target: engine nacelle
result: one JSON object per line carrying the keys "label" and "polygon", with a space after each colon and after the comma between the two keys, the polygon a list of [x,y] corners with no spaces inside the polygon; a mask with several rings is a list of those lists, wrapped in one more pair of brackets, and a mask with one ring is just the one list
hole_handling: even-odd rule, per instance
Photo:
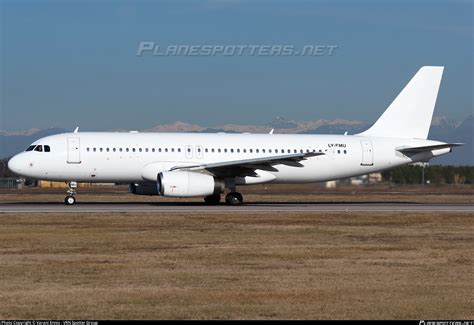
{"label": "engine nacelle", "polygon": [[129,184],[129,192],[138,195],[159,195],[158,186],[159,185],[155,182],[156,183],[137,183]]}
{"label": "engine nacelle", "polygon": [[206,174],[184,171],[166,171],[158,174],[158,185],[159,195],[173,197],[185,197],[206,196],[219,194],[223,192],[225,188],[224,181],[213,176]]}

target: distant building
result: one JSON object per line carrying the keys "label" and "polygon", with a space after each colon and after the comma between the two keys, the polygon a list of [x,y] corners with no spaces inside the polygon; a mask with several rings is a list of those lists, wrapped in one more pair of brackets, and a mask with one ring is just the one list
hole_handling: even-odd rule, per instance
{"label": "distant building", "polygon": [[326,188],[336,188],[338,184],[339,185],[349,185],[360,186],[362,185],[378,183],[383,181],[382,174],[378,172],[379,173],[373,173],[345,179],[334,181],[329,181],[324,183]]}
{"label": "distant building", "polygon": [[[67,186],[67,182],[57,182],[51,181],[39,180],[37,184],[38,187],[45,188],[66,188]],[[86,187],[105,186],[113,186],[117,184],[113,183],[84,183],[78,182],[78,187],[82,187],[82,188]]]}
{"label": "distant building", "polygon": [[[65,188],[67,187],[67,183],[65,182],[57,182],[51,181],[39,180],[37,184],[38,187],[45,188]],[[78,187],[90,187],[91,185],[91,183],[78,183]]]}

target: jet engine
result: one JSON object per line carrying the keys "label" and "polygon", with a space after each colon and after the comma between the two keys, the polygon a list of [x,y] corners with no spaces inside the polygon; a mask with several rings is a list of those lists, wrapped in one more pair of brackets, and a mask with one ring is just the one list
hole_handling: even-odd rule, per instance
{"label": "jet engine", "polygon": [[225,189],[225,185],[223,180],[207,174],[185,171],[166,171],[158,174],[158,187],[159,195],[173,197],[183,197],[206,196],[221,194]]}

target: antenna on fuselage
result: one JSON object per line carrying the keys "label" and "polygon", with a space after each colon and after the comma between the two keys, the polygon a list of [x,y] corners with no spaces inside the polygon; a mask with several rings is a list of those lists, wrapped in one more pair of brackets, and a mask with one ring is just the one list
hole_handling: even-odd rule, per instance
{"label": "antenna on fuselage", "polygon": [[73,132],[74,133],[78,133],[79,129],[78,125]]}
{"label": "antenna on fuselage", "polygon": [[271,129],[271,132],[270,130],[269,134],[273,134],[274,130],[275,129]]}

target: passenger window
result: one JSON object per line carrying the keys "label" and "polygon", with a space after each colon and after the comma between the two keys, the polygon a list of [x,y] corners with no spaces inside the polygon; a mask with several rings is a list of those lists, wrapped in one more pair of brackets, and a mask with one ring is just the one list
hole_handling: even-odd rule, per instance
{"label": "passenger window", "polygon": [[113,148],[113,152],[116,152],[116,148]]}
{"label": "passenger window", "polygon": [[262,152],[265,153],[265,149],[262,149]]}
{"label": "passenger window", "polygon": [[119,148],[119,152],[122,152],[122,148]]}
{"label": "passenger window", "polygon": [[213,149],[212,147],[211,152],[214,153],[215,151],[214,147]]}
{"label": "passenger window", "polygon": [[134,148],[132,148],[132,152],[135,152],[137,150]]}
{"label": "passenger window", "polygon": [[219,153],[221,153],[221,149],[219,147],[218,152]]}
{"label": "passenger window", "polygon": [[109,152],[109,148],[107,146],[106,151],[107,152]]}
{"label": "passenger window", "polygon": [[139,152],[142,152],[142,148],[139,148]]}
{"label": "passenger window", "polygon": [[243,152],[246,153],[246,149],[243,149]]}
{"label": "passenger window", "polygon": [[168,152],[168,148],[165,148],[165,152]]}
{"label": "passenger window", "polygon": [[253,153],[253,149],[249,149],[249,152],[252,153]]}
{"label": "passenger window", "polygon": [[126,152],[129,152],[129,148],[126,148]]}
{"label": "passenger window", "polygon": [[177,152],[181,152],[181,148],[176,149],[179,151]]}
{"label": "passenger window", "polygon": [[155,152],[155,148],[152,148],[152,152]]}
{"label": "passenger window", "polygon": [[90,148],[88,146],[86,150],[88,153],[90,150]]}
{"label": "passenger window", "polygon": [[93,151],[94,152],[96,152],[96,148],[94,146]]}
{"label": "passenger window", "polygon": [[234,149],[230,149],[230,152],[233,153],[234,153]]}
{"label": "passenger window", "polygon": [[29,146],[26,150],[27,151],[32,151],[35,147],[35,145],[33,145]]}
{"label": "passenger window", "polygon": [[347,154],[347,152],[348,151],[344,150],[344,154]]}
{"label": "passenger window", "polygon": [[259,153],[259,149],[256,149],[256,153]]}
{"label": "passenger window", "polygon": [[238,154],[239,152],[240,154],[240,149],[236,149]]}
{"label": "passenger window", "polygon": [[100,148],[100,152],[104,151],[103,150],[103,148]]}

